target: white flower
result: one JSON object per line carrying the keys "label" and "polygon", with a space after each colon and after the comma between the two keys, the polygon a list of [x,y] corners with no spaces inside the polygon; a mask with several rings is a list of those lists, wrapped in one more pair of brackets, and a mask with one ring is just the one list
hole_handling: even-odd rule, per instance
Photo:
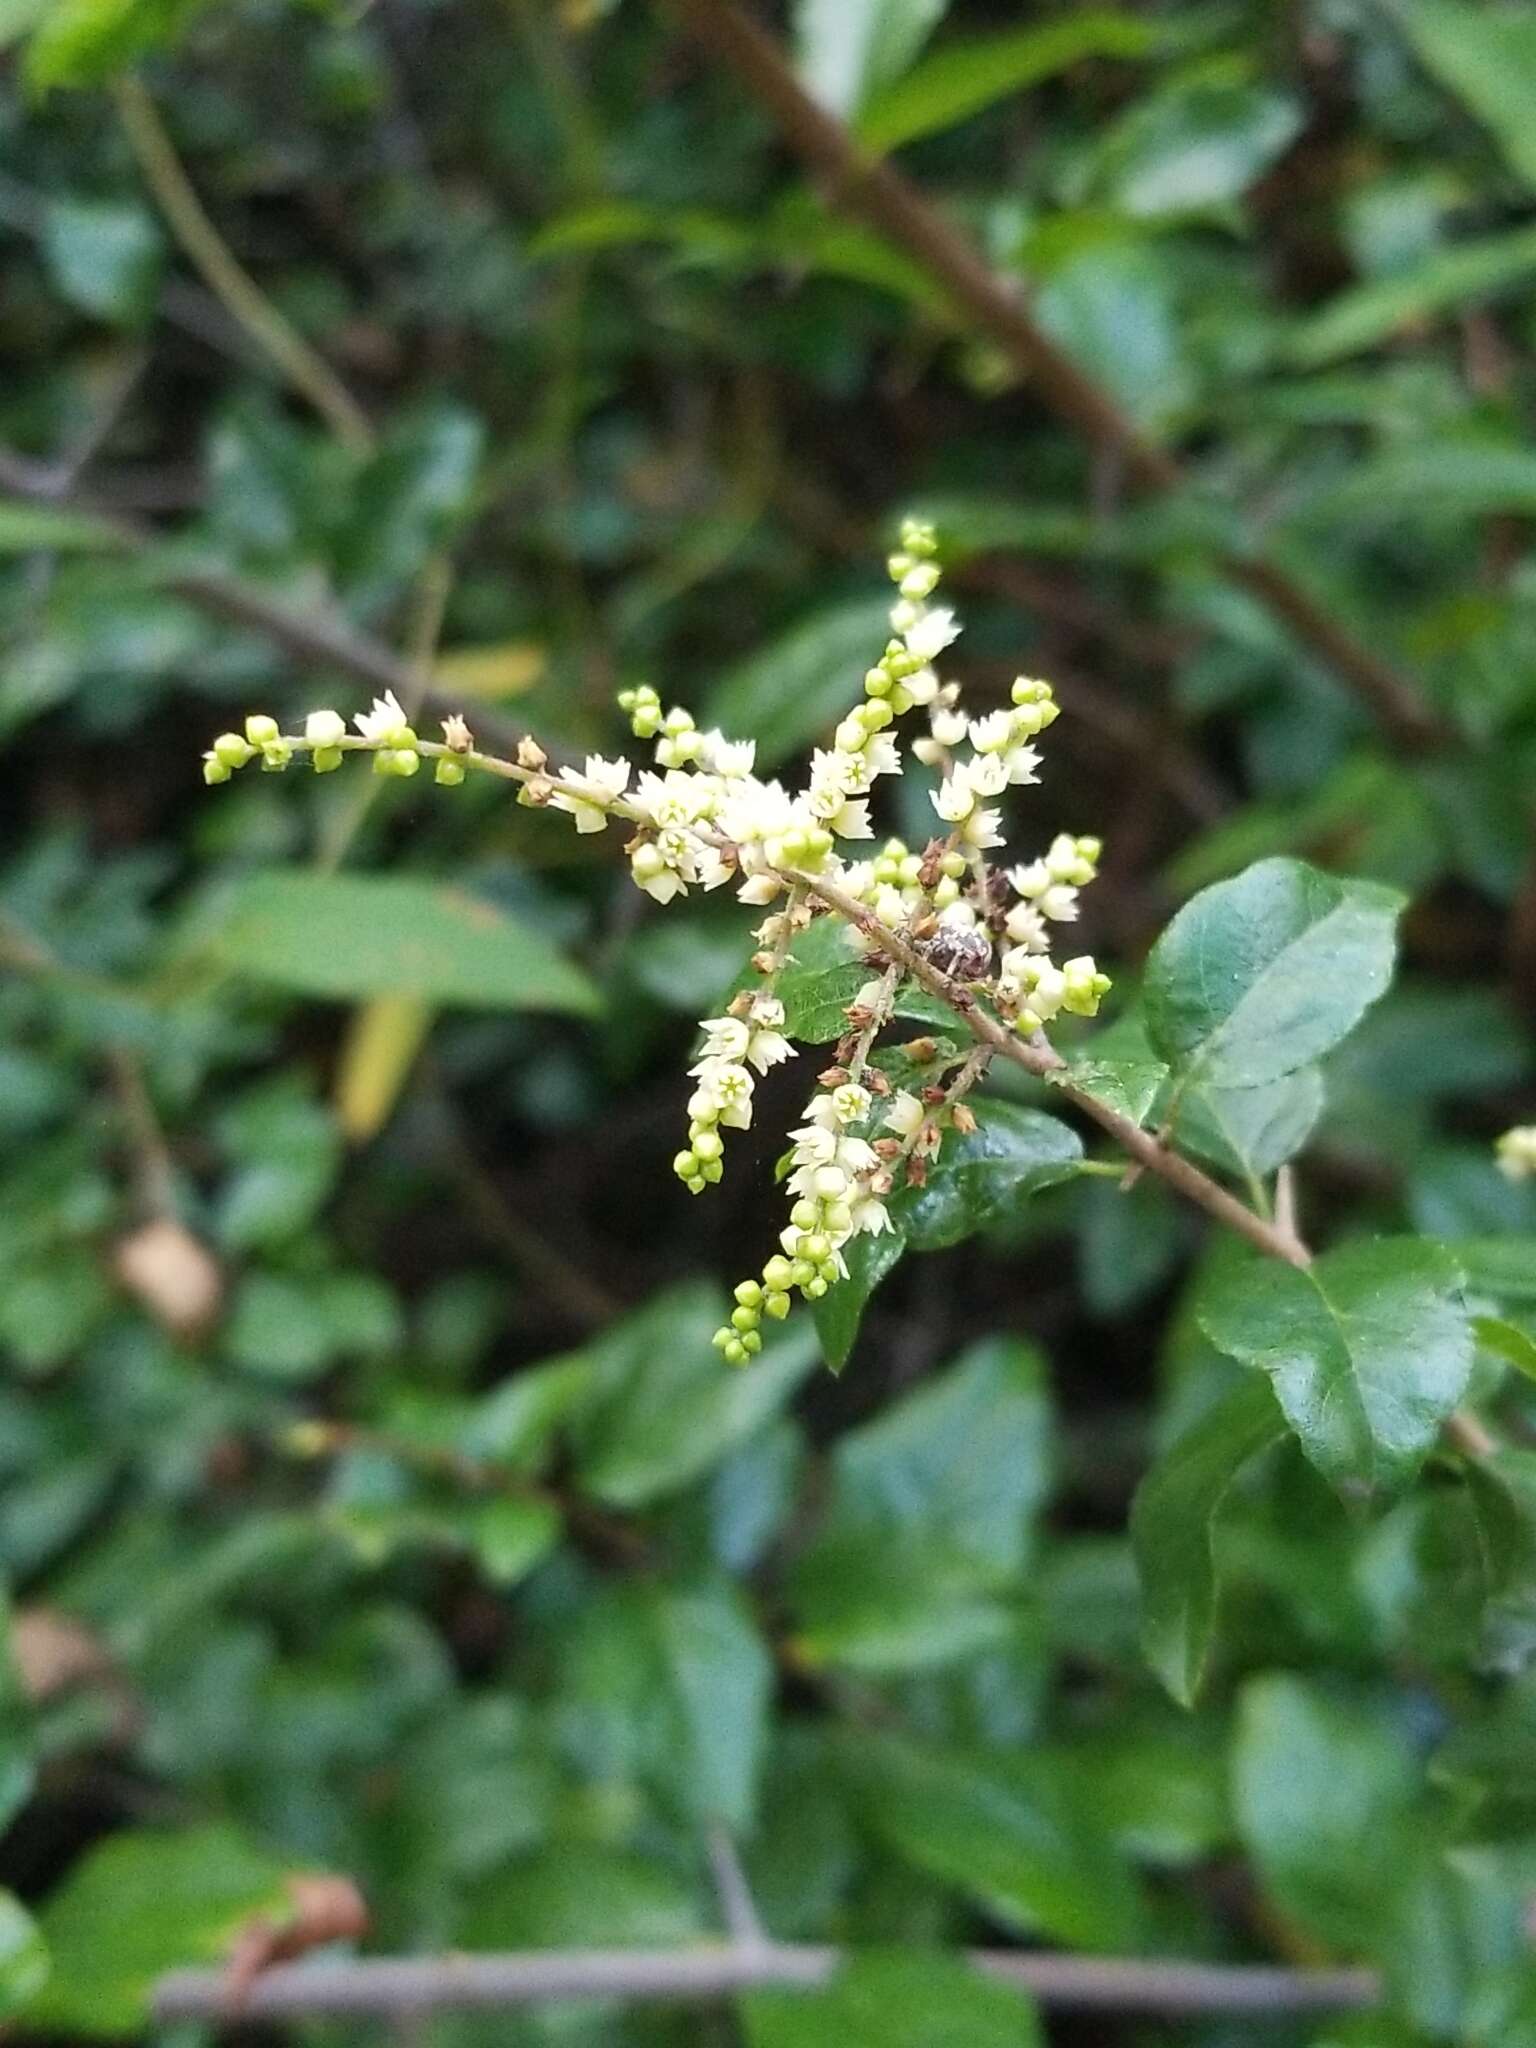
{"label": "white flower", "polygon": [[898,1090],[890,1102],[882,1124],[902,1138],[909,1138],[921,1127],[927,1116],[927,1110],[918,1096],[907,1090]]}
{"label": "white flower", "polygon": [[855,1082],[847,1082],[832,1090],[832,1107],[839,1123],[845,1125],[860,1122],[868,1115],[871,1103],[870,1093],[863,1086]]}
{"label": "white flower", "polygon": [[927,707],[933,704],[940,691],[939,678],[933,669],[926,666],[904,679],[903,686],[913,706]]}
{"label": "white flower", "polygon": [[960,826],[961,836],[965,844],[978,850],[989,850],[1005,843],[1001,829],[1001,812],[994,808],[975,808]]}
{"label": "white flower", "polygon": [[360,735],[367,741],[384,745],[398,745],[409,729],[405,712],[392,691],[375,698],[369,711],[355,715],[354,722]]}
{"label": "white flower", "polygon": [[938,790],[932,793],[931,801],[939,816],[948,822],[960,823],[967,819],[976,807],[976,800],[965,764],[959,764],[945,777]]}
{"label": "white flower", "polygon": [[1037,772],[1041,758],[1038,751],[1025,743],[1008,748],[1003,757],[1007,771],[1008,783],[1018,786],[1032,784],[1038,781]]}
{"label": "white flower", "polygon": [[717,730],[709,730],[702,735],[704,762],[714,774],[729,780],[745,779],[751,775],[755,761],[756,741],[729,741]]}
{"label": "white flower", "polygon": [[1008,773],[1006,763],[999,754],[979,754],[966,765],[968,780],[975,793],[980,796],[1000,796],[1008,786]]}
{"label": "white flower", "polygon": [[894,1227],[884,1204],[874,1194],[865,1194],[852,1205],[852,1234],[878,1234]]}
{"label": "white flower", "polygon": [[1005,931],[1010,940],[1031,952],[1043,952],[1049,949],[1049,939],[1046,929],[1046,921],[1038,910],[1025,902],[1011,907],[1005,919]]}
{"label": "white flower", "polygon": [[334,748],[346,737],[346,724],[337,712],[329,708],[310,712],[306,720],[305,737],[315,748]]}
{"label": "white flower", "polygon": [[698,1076],[705,1064],[711,1061],[740,1062],[745,1059],[751,1038],[751,1028],[745,1019],[729,1015],[703,1020],[701,1026],[706,1038],[699,1064],[689,1071]]}
{"label": "white flower", "polygon": [[743,1064],[723,1059],[704,1059],[691,1070],[701,1084],[688,1104],[688,1115],[695,1121],[717,1121],[731,1128],[745,1129],[750,1128],[754,1082],[751,1074]]}
{"label": "white flower", "polygon": [[903,632],[908,652],[923,662],[931,662],[958,637],[960,630],[951,609],[940,607],[924,611],[910,624],[896,629]]}
{"label": "white flower", "polygon": [[1536,1175],[1536,1125],[1516,1127],[1506,1132],[1497,1142],[1497,1157],[1500,1170],[1510,1181],[1518,1181]]}
{"label": "white flower", "polygon": [[952,748],[959,745],[967,735],[967,722],[963,713],[951,708],[941,708],[932,713],[930,723],[933,741],[941,748]]}
{"label": "white flower", "polygon": [[551,806],[569,813],[573,817],[578,833],[591,833],[604,830],[608,817],[607,807],[621,795],[627,786],[631,771],[630,763],[622,758],[610,762],[595,754],[587,756],[584,775],[579,777],[569,768],[561,768],[560,781],[550,797]]}
{"label": "white flower", "polygon": [[1013,736],[1014,716],[1009,710],[999,710],[979,719],[971,720],[969,724],[969,734],[972,747],[979,753],[1000,752],[1008,745]]}

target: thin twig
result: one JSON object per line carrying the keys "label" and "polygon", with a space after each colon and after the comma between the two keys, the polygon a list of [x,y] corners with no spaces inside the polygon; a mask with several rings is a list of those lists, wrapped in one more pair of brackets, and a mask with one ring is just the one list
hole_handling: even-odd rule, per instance
{"label": "thin twig", "polygon": [[[362,1959],[273,1967],[254,1980],[241,2006],[240,2020],[496,2010],[585,1998],[683,2002],[711,2001],[762,1988],[814,1989],[829,1982],[846,1958],[834,1948],[767,1943],[673,1950],[561,1951],[391,1959]],[[1317,1970],[990,1950],[969,1952],[975,1968],[1056,2008],[1160,2014],[1295,2014],[1369,2008],[1380,1995],[1375,1973],[1358,1969]],[[225,2017],[227,1989],[222,1973],[186,1971],[160,1980],[153,2013],[157,2022]]]}
{"label": "thin twig", "polygon": [[706,1850],[726,1932],[735,1946],[755,1951],[770,1944],[755,1904],[747,1877],[729,1830],[720,1822],[707,1828]]}
{"label": "thin twig", "polygon": [[363,455],[373,447],[374,436],[367,418],[331,368],[265,294],[231,251],[197,196],[149,94],[136,78],[125,74],[113,86],[121,121],[142,173],[182,249],[231,316],[326,421],[340,443]]}
{"label": "thin twig", "polygon": [[836,884],[815,876],[802,876],[812,893],[856,928],[878,942],[882,950],[958,1014],[973,1036],[1034,1076],[1051,1080],[1074,1105],[1105,1129],[1130,1156],[1265,1253],[1299,1267],[1310,1263],[1310,1254],[1298,1238],[1261,1218],[1189,1161],[1116,1110],[1063,1077],[1070,1072],[1068,1062],[1042,1039],[1027,1041],[982,1008],[970,992],[953,981],[898,934],[879,924],[863,903]]}
{"label": "thin twig", "polygon": [[[1022,296],[995,273],[969,241],[890,163],[864,154],[844,126],[806,93],[774,40],[732,0],[667,0],[698,41],[729,66],[773,117],[788,143],[820,180],[829,207],[861,219],[920,265],[959,312],[1000,347],[1050,409],[1085,435],[1095,450],[1111,452],[1128,479],[1146,490],[1173,492],[1188,486],[1188,473],[1173,452],[1146,438],[1109,392],[1088,375],[1039,325]],[[1290,632],[1348,682],[1400,749],[1419,752],[1445,739],[1444,727],[1411,681],[1352,633],[1274,562],[1247,552],[1218,554],[1221,573],[1257,598]]]}

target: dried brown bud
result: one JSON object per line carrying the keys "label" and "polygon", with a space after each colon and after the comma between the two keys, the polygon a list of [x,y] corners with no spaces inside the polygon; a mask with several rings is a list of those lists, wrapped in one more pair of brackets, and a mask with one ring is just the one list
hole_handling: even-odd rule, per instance
{"label": "dried brown bud", "polygon": [[750,1015],[757,992],[750,990],[742,990],[735,995],[727,1007],[727,1014],[738,1019],[744,1019]]}
{"label": "dried brown bud", "polygon": [[518,802],[531,807],[545,807],[549,802],[553,787],[552,783],[545,778],[539,777],[523,785],[518,797]]}
{"label": "dried brown bud", "polygon": [[894,1179],[890,1172],[881,1169],[869,1176],[868,1184],[870,1192],[880,1198],[890,1194],[894,1186]]}
{"label": "dried brown bud", "polygon": [[974,1132],[977,1127],[977,1120],[974,1113],[966,1103],[956,1103],[951,1112],[951,1120],[955,1130],[966,1135]]}
{"label": "dried brown bud", "polygon": [[942,1104],[945,1098],[945,1090],[937,1084],[931,1084],[921,1089],[921,1099],[928,1104],[935,1106]]}
{"label": "dried brown bud", "polygon": [[920,1188],[926,1184],[927,1176],[927,1163],[920,1155],[914,1153],[907,1161],[906,1170],[906,1183],[908,1187]]}
{"label": "dried brown bud", "polygon": [[[453,753],[463,754],[471,751],[473,743],[472,735],[464,718],[458,714],[452,714],[442,722],[444,742]],[[525,764],[543,766],[543,760],[536,764]]]}
{"label": "dried brown bud", "polygon": [[760,974],[766,975],[772,972],[776,964],[774,952],[765,949],[757,952],[752,957],[751,964],[754,970]]}
{"label": "dried brown bud", "polygon": [[928,912],[914,922],[911,928],[913,938],[918,941],[930,938],[939,930],[939,921],[934,913]]}
{"label": "dried brown bud", "polygon": [[887,1160],[893,1160],[900,1156],[903,1148],[899,1140],[892,1138],[880,1138],[873,1141],[872,1149],[880,1157]]}
{"label": "dried brown bud", "polygon": [[923,1036],[907,1042],[903,1049],[911,1060],[918,1065],[925,1065],[930,1063],[936,1058],[938,1049],[936,1043],[931,1037]]}
{"label": "dried brown bud", "polygon": [[848,1069],[840,1065],[831,1065],[817,1076],[818,1085],[823,1088],[831,1089],[844,1085],[849,1079]]}
{"label": "dried brown bud", "polygon": [[531,736],[524,736],[518,743],[515,758],[519,766],[532,770],[541,770],[547,765],[548,755]]}
{"label": "dried brown bud", "polygon": [[880,1068],[868,1068],[863,1079],[871,1094],[878,1097],[888,1096],[891,1092],[891,1084],[887,1075]]}

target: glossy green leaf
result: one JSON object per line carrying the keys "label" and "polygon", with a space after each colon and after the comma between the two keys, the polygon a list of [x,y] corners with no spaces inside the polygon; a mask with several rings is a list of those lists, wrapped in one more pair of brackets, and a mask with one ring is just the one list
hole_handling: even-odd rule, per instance
{"label": "glossy green leaf", "polygon": [[48,1951],[32,1917],[10,1891],[0,1890],[0,2024],[13,2019],[24,2012],[46,1983],[51,1967]]}
{"label": "glossy green leaf", "polygon": [[1251,1679],[1242,1692],[1232,1761],[1234,1808],[1244,1844],[1279,1906],[1324,1940],[1357,1949],[1373,1944],[1381,1928],[1384,1905],[1414,1838],[1418,1773],[1406,1740],[1384,1715],[1288,1673]]}
{"label": "glossy green leaf", "polygon": [[900,1231],[888,1230],[878,1234],[863,1233],[853,1239],[843,1250],[849,1274],[812,1305],[812,1314],[824,1362],[833,1373],[840,1373],[851,1355],[866,1308],[877,1287],[895,1267],[906,1248],[906,1239]]}
{"label": "glossy green leaf", "polygon": [[1122,1058],[1086,1055],[1072,1058],[1068,1069],[1048,1074],[1047,1079],[1057,1086],[1075,1086],[1139,1125],[1145,1123],[1170,1072],[1165,1062],[1138,1056]]}
{"label": "glossy green leaf", "polygon": [[1303,111],[1293,97],[1272,87],[1220,71],[1188,78],[1134,103],[1100,146],[1099,173],[1120,209],[1133,216],[1154,217],[1199,211],[1236,202],[1289,146],[1303,126]]}
{"label": "glossy green leaf", "polygon": [[950,0],[796,0],[793,17],[797,68],[808,91],[833,113],[845,118],[856,113],[870,95],[902,75],[946,11]]}
{"label": "glossy green leaf", "polygon": [[862,698],[862,677],[890,639],[888,602],[862,597],[825,606],[802,619],[726,674],[707,698],[704,722],[756,740],[758,773],[771,769],[827,731]]}
{"label": "glossy green leaf", "polygon": [[1425,437],[1408,446],[1390,448],[1351,467],[1349,473],[1309,502],[1300,517],[1307,523],[1353,517],[1376,524],[1405,520],[1451,528],[1468,519],[1504,512],[1528,514],[1536,510],[1536,452],[1499,439],[1466,435]]}
{"label": "glossy green leaf", "polygon": [[708,1926],[694,1887],[667,1862],[597,1842],[571,1839],[508,1863],[474,1890],[452,1945],[472,1951],[536,1948],[674,1947],[698,1939]]}
{"label": "glossy green leaf", "polygon": [[1536,1379],[1536,1339],[1519,1326],[1495,1317],[1475,1317],[1473,1326],[1478,1344],[1518,1370],[1529,1379]]}
{"label": "glossy green leaf", "polygon": [[573,1425],[581,1483],[597,1498],[621,1507],[634,1507],[675,1492],[703,1474],[777,1413],[816,1366],[816,1349],[808,1328],[792,1328],[771,1334],[761,1355],[742,1371],[726,1367],[709,1339],[724,1320],[726,1305],[711,1286],[687,1282],[654,1297],[644,1310],[611,1326],[584,1353],[591,1374]]}
{"label": "glossy green leaf", "polygon": [[1258,1087],[1230,1088],[1193,1085],[1179,1097],[1176,1131],[1178,1145],[1227,1173],[1262,1180],[1302,1150],[1321,1116],[1325,1094],[1322,1076],[1317,1066],[1305,1066]]}
{"label": "glossy green leaf", "polygon": [[998,1337],[972,1346],[954,1365],[872,1422],[844,1436],[835,1451],[831,1498],[823,1525],[795,1568],[794,1597],[799,1652],[806,1660],[869,1671],[908,1671],[945,1665],[1007,1636],[1011,1622],[995,1596],[1006,1590],[1032,1550],[1033,1520],[1044,1499],[1050,1472],[1049,1415],[1040,1360],[1027,1346]]}
{"label": "glossy green leaf", "polygon": [[166,245],[153,217],[140,206],[72,199],[56,201],[49,209],[43,245],[50,272],[61,295],[85,314],[121,326],[141,325],[151,311]]}
{"label": "glossy green leaf", "polygon": [[1146,1025],[1155,1049],[1182,1075],[1214,1087],[1256,1087],[1310,1064],[1344,1038],[1390,981],[1395,955],[1395,928],[1404,899],[1383,885],[1335,878],[1296,860],[1278,858],[1260,862],[1229,882],[1214,884],[1187,903],[1160,936],[1148,961],[1144,990]]}
{"label": "glossy green leaf", "polygon": [[756,1993],[741,2002],[748,2048],[906,2048],[1033,2048],[1042,2039],[1031,2003],[1016,1989],[989,1981],[956,1959],[938,1955],[868,1953],[849,1960],[825,1991],[809,1993]]}
{"label": "glossy green leaf", "polygon": [[1067,1945],[1107,1949],[1134,1948],[1140,1939],[1141,1905],[1129,1868],[1078,1808],[1068,1774],[1048,1759],[991,1756],[926,1748],[902,1738],[868,1730],[846,1743],[841,1756],[859,1792],[867,1824],[900,1856],[958,1890],[1004,1921]]}
{"label": "glossy green leaf", "polygon": [[1267,1385],[1235,1387],[1181,1436],[1150,1470],[1134,1497],[1130,1525],[1142,1598],[1142,1642],[1150,1664],[1171,1695],[1183,1706],[1192,1706],[1197,1696],[1209,1661],[1217,1613],[1218,1584],[1216,1536],[1223,1505],[1245,1465],[1284,1436],[1284,1420]]}
{"label": "glossy green leaf", "polygon": [[1294,366],[1315,369],[1377,346],[1410,326],[1477,301],[1536,275],[1536,227],[1525,226],[1447,246],[1387,276],[1350,288],[1291,331],[1283,352]]}
{"label": "glossy green leaf", "polygon": [[1082,1142],[1074,1130],[1048,1115],[1003,1101],[989,1100],[976,1104],[977,1128],[968,1134],[949,1133],[923,1187],[899,1191],[888,1203],[892,1220],[912,1249],[929,1251],[957,1244],[1001,1217],[1032,1194],[1074,1176],[1083,1156]]}
{"label": "glossy green leaf", "polygon": [[[1153,433],[1170,425],[1193,396],[1189,359],[1175,311],[1167,268],[1150,238],[1115,219],[1096,215],[1052,217],[1030,238],[1022,260],[1034,286],[1034,312],[1051,337],[1110,392],[1140,425]],[[1209,523],[1206,508],[1200,507],[1202,523]]]}
{"label": "glossy green leaf", "polygon": [[209,951],[235,971],[303,994],[342,999],[408,994],[439,1004],[593,1014],[601,1002],[594,984],[544,937],[489,901],[449,885],[405,876],[323,874],[311,871],[273,869],[250,877],[228,897],[207,942]]}
{"label": "glossy green leaf", "polygon": [[1532,97],[1536,92],[1536,21],[1524,8],[1476,7],[1459,0],[1391,0],[1391,13],[1402,26],[1422,63],[1486,126],[1512,167],[1529,184],[1536,185],[1536,141],[1530,118]]}
{"label": "glossy green leaf", "polygon": [[847,927],[835,916],[819,917],[794,937],[788,959],[775,980],[775,991],[785,1008],[784,1032],[794,1040],[814,1044],[839,1038],[847,1029],[846,1009],[870,976],[870,968],[855,949]]}
{"label": "glossy green leaf", "polygon": [[44,2029],[73,2031],[93,2036],[132,2033],[145,2025],[150,1994],[159,1975],[174,1967],[219,1962],[236,1932],[256,1914],[281,1915],[288,1907],[282,1867],[226,1826],[206,1826],[177,1832],[140,1829],[114,1834],[86,1853],[47,1902],[38,1924],[54,1965],[49,1980],[28,2011],[29,2022]]}
{"label": "glossy green leaf", "polygon": [[758,1781],[768,1737],[768,1712],[774,1685],[773,1661],[743,1597],[725,1581],[681,1589],[659,1590],[647,1600],[660,1671],[677,1727],[675,1766],[687,1809],[701,1820],[721,1822],[738,1833],[749,1829],[754,1818]]}
{"label": "glossy green leaf", "polygon": [[1369,1491],[1402,1483],[1419,1467],[1465,1390],[1472,1366],[1472,1327],[1462,1295],[1463,1274],[1451,1254],[1424,1239],[1379,1239],[1344,1244],[1302,1271],[1278,1261],[1251,1259],[1227,1270],[1201,1301],[1200,1324],[1213,1344],[1243,1364],[1264,1371],[1305,1453],[1338,1489]]}
{"label": "glossy green leaf", "polygon": [[855,125],[860,142],[869,149],[882,153],[957,124],[989,106],[1087,58],[1101,55],[1131,60],[1147,55],[1153,43],[1152,31],[1132,14],[1112,9],[1091,9],[1057,20],[945,44],[872,99]]}
{"label": "glossy green leaf", "polygon": [[559,1511],[552,1502],[530,1498],[508,1497],[488,1502],[474,1513],[472,1528],[473,1551],[487,1578],[496,1586],[509,1587],[521,1581],[558,1543],[563,1525]]}
{"label": "glossy green leaf", "polygon": [[171,45],[206,4],[208,0],[52,0],[36,27],[26,53],[25,76],[33,87],[92,85],[125,68],[145,54]]}

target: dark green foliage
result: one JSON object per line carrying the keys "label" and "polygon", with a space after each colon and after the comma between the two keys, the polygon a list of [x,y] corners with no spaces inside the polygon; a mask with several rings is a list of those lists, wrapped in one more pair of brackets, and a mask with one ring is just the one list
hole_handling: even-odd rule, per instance
{"label": "dark green foliage", "polygon": [[[973,0],[799,0],[758,14],[866,152],[899,165],[1185,479],[1138,493],[933,278],[775,144],[764,110],[647,0],[326,6],[276,0],[0,0],[0,747],[0,2024],[59,2039],[139,2034],[162,1971],[216,1961],[298,1872],[345,1872],[369,1898],[378,1953],[697,1944],[722,1935],[709,1844],[733,1838],[771,1934],[849,1951],[825,1990],[755,1993],[725,2012],[590,2003],[434,2028],[432,2047],[1030,2048],[1050,2023],[959,1959],[974,1944],[1378,1968],[1381,2012],[1274,2026],[1296,2048],[1522,2048],[1536,2040],[1536,1186],[1498,1175],[1493,1138],[1536,1114],[1536,466],[1529,445],[1536,321],[1536,26],[1514,0],[1001,6]],[[853,699],[887,632],[878,559],[909,509],[938,520],[969,707],[996,709],[1020,669],[1059,685],[1023,860],[1061,831],[1103,833],[1106,867],[1066,937],[1116,973],[1104,1020],[1052,1027],[1077,1089],[1173,1145],[1316,1251],[1309,1268],[1259,1258],[1125,1160],[1055,1086],[1000,1061],[921,1185],[899,1169],[890,1233],[851,1242],[848,1278],[732,1373],[709,1339],[779,1227],[773,1161],[871,968],[833,920],[797,935],[780,987],[801,1058],[765,1076],[720,1188],[694,1204],[672,1178],[696,1025],[749,983],[750,918],[723,893],[654,911],[623,878],[622,829],[585,837],[494,787],[257,774],[205,797],[197,754],[252,709],[358,711],[389,677],[499,750],[630,751],[611,694],[640,680],[738,731],[787,780]],[[218,236],[372,425],[339,437],[198,272],[123,134],[116,86],[140,79]],[[1415,695],[1435,736],[1413,745],[1323,635],[1289,628],[1232,576],[1261,552]],[[880,1068],[896,1088],[943,1087],[968,1049],[963,1020],[909,982]],[[920,771],[880,790],[878,827],[921,849],[936,822]],[[1172,2019],[1156,2036],[1201,2048],[1258,2037],[1247,2020]],[[1152,2039],[1110,2017],[1071,2038]]]}

